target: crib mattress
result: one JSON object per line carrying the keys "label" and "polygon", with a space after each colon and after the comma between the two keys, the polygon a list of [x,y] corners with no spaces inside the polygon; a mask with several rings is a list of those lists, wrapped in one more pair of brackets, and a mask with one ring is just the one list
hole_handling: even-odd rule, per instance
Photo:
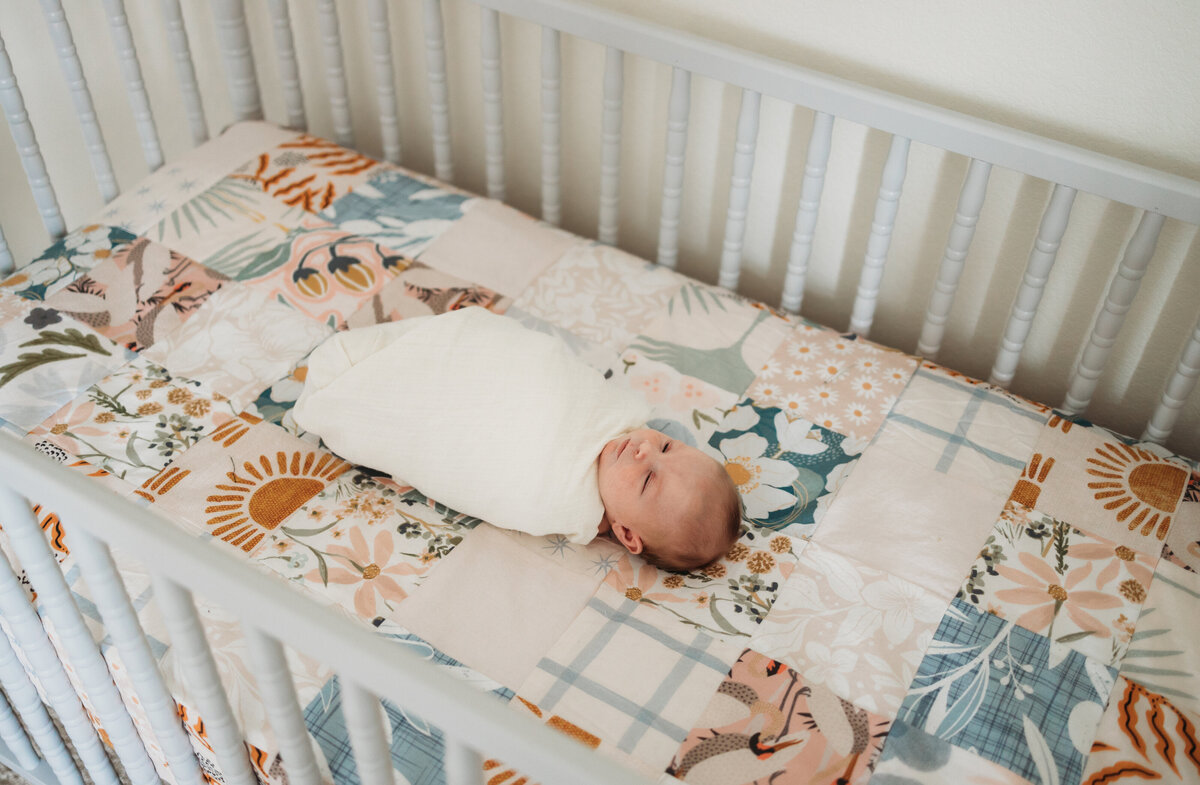
{"label": "crib mattress", "polygon": [[[0,418],[3,430],[95,478],[99,492],[118,493],[444,666],[523,713],[533,715],[651,777],[700,783],[950,783],[1106,783],[1124,776],[1200,782],[1200,472],[1196,463],[909,355],[792,316],[546,225],[505,206],[315,138],[262,123],[243,123],[152,175],[0,285]],[[654,426],[713,454],[739,486],[746,517],[743,536],[722,560],[695,574],[661,572],[604,538],[585,546],[498,529],[334,455],[290,418],[312,348],[334,331],[469,306],[487,308],[562,339],[579,357],[654,406]],[[203,605],[204,622],[260,777],[286,781],[234,617]],[[358,783],[333,673],[293,656],[294,679],[329,779]],[[144,573],[116,553],[207,774],[222,779],[180,677]],[[412,783],[441,782],[438,732],[388,704],[396,772]],[[125,695],[131,684],[94,611],[51,508],[42,523]],[[165,781],[174,781],[137,705],[126,700]],[[488,758],[489,780],[502,784],[519,775]]]}

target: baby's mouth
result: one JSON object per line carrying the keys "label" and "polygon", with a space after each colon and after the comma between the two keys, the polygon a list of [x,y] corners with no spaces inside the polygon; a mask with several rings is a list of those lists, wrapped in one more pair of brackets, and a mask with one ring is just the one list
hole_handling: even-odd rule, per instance
{"label": "baby's mouth", "polygon": [[614,460],[619,458],[625,448],[629,444],[629,439],[627,438],[620,443],[617,448],[614,455]]}

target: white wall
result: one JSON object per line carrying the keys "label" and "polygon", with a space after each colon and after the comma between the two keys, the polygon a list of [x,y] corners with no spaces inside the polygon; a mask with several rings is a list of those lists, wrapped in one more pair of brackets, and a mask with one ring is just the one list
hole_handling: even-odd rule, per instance
{"label": "white wall", "polygon": [[[1111,0],[1010,1],[990,4],[924,0],[822,3],[772,0],[735,4],[713,0],[600,0],[604,6],[921,100],[1200,180],[1200,8],[1191,0],[1163,0],[1152,9]],[[1168,220],[1152,265],[1088,414],[1099,422],[1137,435],[1200,309],[1200,240],[1195,227]],[[1061,403],[1070,372],[1138,212],[1081,193],[1013,389],[1053,404]],[[1034,178],[996,169],[939,359],[972,375],[986,377],[1052,185]],[[968,161],[914,143],[872,338],[912,352]],[[847,122],[837,122],[803,313],[844,329],[861,265],[888,137]],[[0,0],[0,27],[42,142],[69,227],[86,220],[101,207],[58,66],[46,60],[50,41],[34,5]],[[747,236],[743,292],[773,302],[783,277],[812,113],[766,98],[763,111]],[[681,243],[681,270],[712,282],[720,252],[740,91],[697,78],[693,86]],[[669,67],[627,57],[620,246],[651,259],[656,251]],[[595,234],[599,182],[600,88],[604,52],[597,44],[564,42],[564,226],[583,235]],[[506,154],[509,202],[536,216],[540,211],[539,30],[526,22],[503,21]],[[66,6],[123,189],[146,174],[99,2],[68,0]],[[462,0],[443,0],[450,64],[451,113],[457,185],[484,191],[478,48],[478,10]],[[406,166],[432,172],[419,2],[407,0],[391,4]],[[156,3],[126,0],[167,159],[191,146]],[[363,3],[339,3],[342,32],[349,40],[347,67],[360,149],[380,154]],[[0,136],[0,217],[17,261],[29,259],[46,244],[10,139]],[[212,133],[232,120],[211,26],[202,0],[183,2]],[[311,56],[302,69],[311,131],[332,135],[311,0],[291,1],[298,43]],[[264,1],[247,2],[267,118],[285,118]],[[1169,446],[1200,456],[1200,393],[1191,397]]]}

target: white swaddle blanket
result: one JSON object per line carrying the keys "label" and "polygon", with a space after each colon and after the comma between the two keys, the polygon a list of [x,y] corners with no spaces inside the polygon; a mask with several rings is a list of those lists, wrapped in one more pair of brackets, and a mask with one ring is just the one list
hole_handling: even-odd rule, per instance
{"label": "white swaddle blanket", "polygon": [[456,510],[500,526],[539,535],[562,534],[575,543],[586,543],[595,536],[603,514],[597,479],[598,454],[610,439],[644,424],[651,414],[645,404],[572,356],[560,340],[527,329],[511,319],[474,306],[436,316],[414,318],[335,333],[310,355],[305,387],[293,411],[298,426],[317,435],[342,458],[383,471]]}

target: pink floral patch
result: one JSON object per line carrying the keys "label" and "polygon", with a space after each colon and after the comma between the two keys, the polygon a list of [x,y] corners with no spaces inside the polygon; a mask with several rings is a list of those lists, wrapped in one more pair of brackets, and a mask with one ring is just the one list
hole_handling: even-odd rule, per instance
{"label": "pink floral patch", "polygon": [[1123,545],[1089,533],[1010,501],[982,550],[958,596],[998,616],[1109,664],[1119,663],[1127,651],[1151,583],[1157,559]]}

